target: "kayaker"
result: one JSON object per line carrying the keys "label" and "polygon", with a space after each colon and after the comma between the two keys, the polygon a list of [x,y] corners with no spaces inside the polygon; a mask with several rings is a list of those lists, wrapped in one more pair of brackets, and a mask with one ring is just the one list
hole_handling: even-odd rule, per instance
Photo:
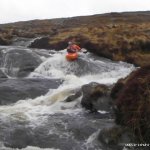
{"label": "kayaker", "polygon": [[81,50],[81,48],[77,45],[70,41],[71,42],[68,42],[67,52],[70,53],[75,53]]}
{"label": "kayaker", "polygon": [[69,62],[70,61],[76,60],[78,57],[78,53],[81,49],[79,46],[74,43],[74,42],[71,41],[69,42],[68,43],[67,51],[66,58]]}

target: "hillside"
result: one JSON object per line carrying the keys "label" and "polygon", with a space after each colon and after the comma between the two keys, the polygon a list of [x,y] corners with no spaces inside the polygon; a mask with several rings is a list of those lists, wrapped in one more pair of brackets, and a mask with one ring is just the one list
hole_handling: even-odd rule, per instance
{"label": "hillside", "polygon": [[115,13],[101,14],[99,15],[85,16],[69,18],[65,18],[45,20],[35,20],[23,22],[19,22],[6,24],[0,24],[0,45],[7,45],[11,44],[13,37],[24,37],[28,38],[41,37],[45,38],[38,40],[33,43],[30,47],[37,48],[56,49],[58,50],[63,49],[67,46],[67,42],[72,39],[73,39],[82,47],[86,48],[90,51],[95,53],[101,56],[115,60],[120,61],[120,60],[129,62],[139,66],[143,66],[149,64],[150,54],[150,11],[145,12],[135,12]]}

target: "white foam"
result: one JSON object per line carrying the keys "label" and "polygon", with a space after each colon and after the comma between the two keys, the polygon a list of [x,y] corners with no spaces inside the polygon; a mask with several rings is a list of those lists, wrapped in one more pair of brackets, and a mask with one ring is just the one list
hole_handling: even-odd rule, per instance
{"label": "white foam", "polygon": [[12,148],[6,147],[2,144],[4,143],[0,143],[0,148],[3,150],[59,150],[61,149],[51,148],[43,148],[32,146],[28,146],[25,148],[20,149],[16,148]]}
{"label": "white foam", "polygon": [[99,110],[98,112],[102,114],[105,114],[109,112],[105,111]]}
{"label": "white foam", "polygon": [[[26,147],[28,148],[24,148],[20,150],[59,150],[61,149],[49,148],[42,148],[30,146]],[[17,150],[19,150],[18,148]]]}
{"label": "white foam", "polygon": [[[38,67],[37,68],[34,72],[29,75],[30,78],[33,77],[37,76],[43,78],[61,78],[65,81],[63,83],[58,89],[49,91],[47,94],[36,98],[35,99],[21,100],[14,104],[10,106],[1,106],[0,109],[0,117],[3,117],[3,119],[9,119],[9,117],[14,119],[23,120],[28,120],[33,122],[40,119],[41,118],[43,118],[36,122],[44,121],[46,115],[43,114],[53,114],[57,113],[72,114],[76,114],[82,111],[82,107],[77,104],[80,104],[81,97],[78,99],[72,102],[64,102],[65,99],[70,95],[75,94],[77,88],[78,88],[85,84],[92,82],[96,82],[106,84],[111,84],[115,83],[118,79],[127,76],[132,70],[136,69],[131,65],[123,62],[117,63],[101,60],[96,60],[96,61],[91,57],[90,59],[89,54],[83,55],[82,61],[86,61],[86,63],[90,63],[93,65],[95,65],[96,69],[101,69],[101,67],[103,67],[102,72],[90,73],[89,73],[85,75],[78,76],[71,72],[68,73],[69,69],[84,69],[82,68],[76,68],[76,62],[68,62],[65,58],[65,51],[60,51],[62,52],[55,53]],[[87,68],[90,69],[90,67]]]}
{"label": "white foam", "polygon": [[[116,82],[119,78],[123,78],[125,77],[131,72],[135,69],[134,66],[123,62],[117,63],[101,60],[94,60],[94,58],[90,58],[89,55],[83,55],[83,53],[81,57],[82,61],[81,63],[83,62],[88,65],[88,63],[92,65],[92,66],[97,68],[97,70],[95,73],[93,72],[85,74],[78,76],[74,74],[74,71],[78,71],[79,68],[81,70],[85,68],[80,68],[79,64],[76,61],[72,62],[68,62],[65,58],[65,51],[61,51],[60,53],[57,53],[53,55],[54,56],[48,59],[39,66],[34,72],[29,75],[29,77],[38,77],[45,78],[43,77],[50,78],[62,78],[67,84],[67,81],[70,85],[70,83],[75,84],[78,82],[80,83],[80,86],[84,84],[86,84],[90,82],[96,82],[106,84],[112,84]],[[102,68],[104,68],[101,72],[97,72]],[[93,68],[87,67],[87,69],[91,69]],[[88,71],[90,70],[85,70],[85,72]]]}
{"label": "white foam", "polygon": [[[91,148],[95,148],[94,147],[95,144],[93,143],[96,143],[97,138],[99,134],[100,130],[98,130],[91,135],[89,137],[84,144],[84,147],[85,145],[87,149]],[[101,150],[100,148],[99,150]]]}
{"label": "white foam", "polygon": [[74,88],[68,87],[61,87],[56,90],[51,91],[44,96],[41,96],[34,99],[22,100],[21,100],[14,104],[13,105],[3,106],[0,107],[0,117],[2,120],[7,122],[7,121],[11,119],[19,121],[30,121],[31,123],[32,124],[37,126],[43,123],[47,118],[50,115],[61,113],[62,114],[77,114],[83,111],[80,105],[81,99],[81,97],[80,97],[74,101],[70,102],[65,102],[64,100],[70,95],[74,94],[75,92]]}
{"label": "white foam", "polygon": [[58,54],[53,54],[53,57],[52,57],[48,59],[44,62],[37,68],[36,68],[34,72],[29,75],[29,77],[34,77],[35,75],[36,74],[40,76],[40,75],[42,76],[49,77],[58,78],[62,78],[64,75],[65,74],[61,71],[66,68],[68,62],[67,61],[64,56],[66,54],[62,54],[56,53]]}

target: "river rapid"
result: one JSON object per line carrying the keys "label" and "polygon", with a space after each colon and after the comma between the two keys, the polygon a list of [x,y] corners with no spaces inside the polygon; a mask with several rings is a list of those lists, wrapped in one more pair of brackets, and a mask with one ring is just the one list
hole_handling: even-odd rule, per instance
{"label": "river rapid", "polygon": [[[38,96],[30,97],[31,96],[20,99],[13,98],[15,99],[12,103],[2,104],[0,106],[0,150],[16,150],[20,149],[25,150],[107,150],[98,140],[97,137],[101,129],[113,126],[115,120],[103,110],[99,110],[98,113],[91,113],[81,106],[82,95],[72,102],[66,102],[65,99],[69,96],[75,93],[77,89],[86,84],[93,82],[104,84],[110,86],[118,81],[118,79],[126,77],[131,72],[135,69],[133,65],[122,62],[114,62],[110,60],[96,56],[88,52],[85,54],[81,53],[77,61],[69,62],[65,59],[66,50],[59,51],[39,49],[31,49],[27,47],[33,39],[32,40],[22,39],[15,39],[13,46],[0,46],[0,50],[1,58],[0,56],[1,70],[7,77],[4,82],[13,83],[12,90],[18,87],[14,85],[22,80],[25,82],[29,80],[35,81],[36,80],[44,80],[54,83],[49,85],[44,94],[39,91],[37,92]],[[27,76],[26,73],[20,71],[28,61],[29,68],[31,65],[36,67]],[[35,91],[29,87],[33,85],[32,83],[28,86],[28,90],[31,94]],[[3,87],[1,86],[0,95],[6,87],[6,83]],[[0,97],[6,99],[9,94],[9,90],[4,97]],[[16,95],[15,91],[11,93],[12,98]],[[21,85],[19,90],[24,87]],[[31,59],[32,63],[27,60]],[[2,84],[4,80],[1,79]]]}

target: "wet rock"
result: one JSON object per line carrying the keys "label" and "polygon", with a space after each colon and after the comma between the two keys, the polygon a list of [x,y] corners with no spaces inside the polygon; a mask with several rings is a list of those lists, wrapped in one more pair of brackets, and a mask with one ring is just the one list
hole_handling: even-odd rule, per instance
{"label": "wet rock", "polygon": [[133,141],[135,142],[134,136],[130,130],[129,129],[118,126],[116,126],[109,128],[105,128],[101,130],[98,136],[98,140],[106,147],[108,147],[115,150],[122,150],[125,145],[125,144],[129,143],[133,143]]}
{"label": "wet rock", "polygon": [[0,45],[10,45],[11,43],[12,42],[8,39],[6,39],[2,37],[0,37]]}
{"label": "wet rock", "polygon": [[0,79],[0,105],[4,105],[13,103],[19,100],[30,99],[28,98],[33,98],[46,94],[49,90],[50,89],[55,89],[60,85],[62,81],[60,80],[52,79]]}
{"label": "wet rock", "polygon": [[[129,78],[125,79],[124,84],[120,90],[119,92],[119,88],[117,94],[113,93],[110,95],[116,95],[114,96],[113,96],[115,103],[115,107],[114,107],[116,118],[116,123],[117,123],[121,125],[126,126],[132,129],[139,141],[141,142],[145,141],[146,143],[150,143],[149,133],[150,135],[150,130],[149,126],[150,122],[149,123],[150,117],[150,109],[149,111],[150,104],[149,99],[150,101],[150,66],[145,66],[132,73],[127,77]],[[114,92],[117,87],[119,83],[118,82],[112,91]]]}
{"label": "wet rock", "polygon": [[31,48],[37,48],[41,49],[39,48],[44,49],[52,49],[53,51],[53,49],[57,50],[61,50],[65,49],[68,45],[68,43],[67,39],[62,41],[59,41],[55,43],[51,43],[50,40],[51,42],[51,38],[47,37],[42,37],[44,38],[37,39],[28,46]]}
{"label": "wet rock", "polygon": [[111,107],[110,103],[111,101],[111,99],[109,95],[110,91],[109,87],[106,86],[106,85],[95,83],[94,82],[83,86],[82,87],[83,97],[81,101],[82,106],[89,110],[93,112],[99,110],[109,111]]}
{"label": "wet rock", "polygon": [[82,92],[80,90],[78,91],[74,94],[73,94],[66,98],[68,99],[64,100],[67,102],[71,102],[75,100],[81,96],[82,94]]}
{"label": "wet rock", "polygon": [[49,47],[49,43],[48,45],[49,41],[49,38],[47,37],[42,37],[42,38],[34,40],[29,46],[31,48],[37,48],[41,49],[39,48],[44,49],[48,49]]}
{"label": "wet rock", "polygon": [[24,65],[26,66],[21,67],[18,72],[18,77],[26,77],[29,73],[33,72],[36,67],[37,66],[28,66]]}
{"label": "wet rock", "polygon": [[10,76],[15,77],[24,77],[26,76],[36,68],[42,61],[40,57],[41,56],[39,56],[35,53],[33,51],[21,49],[13,49],[12,47],[12,49],[1,54],[3,55],[1,59],[1,66],[5,68],[5,72]]}
{"label": "wet rock", "polygon": [[4,71],[0,70],[0,78],[7,78],[7,76],[2,72]]}

